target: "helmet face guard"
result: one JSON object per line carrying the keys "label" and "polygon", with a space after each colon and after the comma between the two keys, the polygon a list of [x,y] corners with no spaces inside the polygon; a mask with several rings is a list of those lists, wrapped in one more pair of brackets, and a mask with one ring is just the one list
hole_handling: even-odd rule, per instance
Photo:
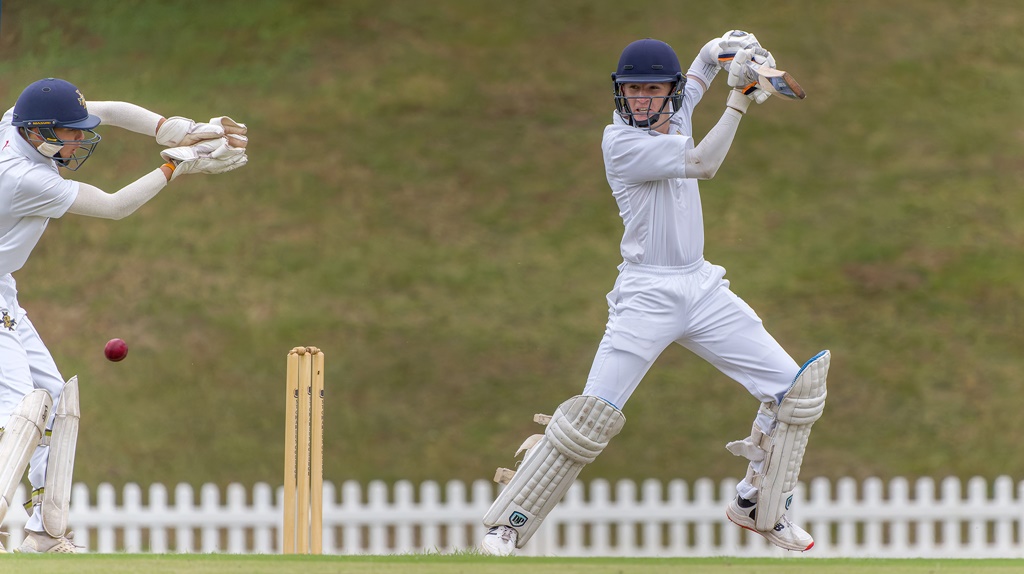
{"label": "helmet face guard", "polygon": [[[54,78],[47,78],[30,84],[22,93],[14,107],[12,124],[20,128],[27,140],[34,144],[38,142],[37,151],[46,157],[54,160],[61,166],[73,171],[79,168],[92,154],[101,138],[94,130],[100,123],[100,119],[88,112],[84,97],[76,87],[66,81]],[[55,131],[60,128],[79,130],[86,136],[82,139],[70,140],[61,139]],[[71,156],[66,158],[60,156],[61,149],[68,145],[73,146]]]}
{"label": "helmet face guard", "polygon": [[[654,130],[670,120],[672,116],[681,109],[683,93],[686,81],[674,50],[666,43],[649,38],[632,42],[622,51],[616,72],[612,74],[614,99],[617,112],[629,125],[650,130]],[[671,83],[669,95],[662,97],[642,97],[652,100],[646,119],[641,120],[636,118],[629,100],[638,98],[627,98],[623,91],[623,85],[634,83]],[[660,105],[654,100],[661,100]]]}
{"label": "helmet face guard", "polygon": [[[63,140],[58,137],[53,126],[37,125],[33,126],[25,126],[24,134],[30,142],[42,142],[37,147],[37,151],[43,155],[54,160],[60,166],[72,171],[77,170],[91,155],[102,138],[99,134],[90,129],[81,130],[87,139],[75,140]],[[67,158],[60,156],[60,151],[66,145],[73,145],[72,154]]]}

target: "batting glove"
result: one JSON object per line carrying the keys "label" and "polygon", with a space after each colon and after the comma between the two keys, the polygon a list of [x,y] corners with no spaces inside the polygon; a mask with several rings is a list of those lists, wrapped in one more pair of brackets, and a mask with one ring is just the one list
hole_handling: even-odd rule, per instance
{"label": "batting glove", "polygon": [[175,167],[171,176],[172,181],[180,175],[192,173],[218,174],[233,170],[243,166],[247,163],[247,157],[244,149],[230,146],[225,136],[215,140],[207,140],[192,146],[182,146],[168,149],[161,152],[161,157]]}
{"label": "batting glove", "polygon": [[156,141],[161,145],[169,147],[191,146],[203,141],[220,138],[225,135],[224,127],[211,123],[198,123],[188,118],[175,116],[165,120],[156,133]]}
{"label": "batting glove", "polygon": [[758,41],[753,34],[740,30],[730,30],[719,39],[717,44],[716,55],[720,67],[728,72],[735,55],[739,51],[749,48],[761,47]]}
{"label": "batting glove", "polygon": [[770,52],[761,47],[750,47],[737,51],[734,56],[729,70],[728,85],[737,89],[753,101],[760,104],[767,100],[771,94],[759,87],[757,68],[763,65],[773,68],[775,67],[775,61]]}

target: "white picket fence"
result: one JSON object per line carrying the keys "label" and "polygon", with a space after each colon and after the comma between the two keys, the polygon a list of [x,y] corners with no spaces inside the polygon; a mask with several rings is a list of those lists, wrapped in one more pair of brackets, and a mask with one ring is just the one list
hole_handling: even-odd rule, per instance
{"label": "white picket fence", "polygon": [[[815,548],[807,554],[788,553],[768,545],[762,538],[726,522],[723,509],[734,494],[735,480],[711,481],[621,481],[613,484],[601,479],[575,484],[524,550],[524,555],[587,556],[739,556],[1024,558],[1024,485],[1004,476],[991,481],[973,477],[964,486],[958,478],[907,480],[899,477],[888,481],[816,478],[798,487],[790,516],[814,535]],[[76,543],[91,552],[178,552],[279,553],[282,489],[259,483],[250,491],[237,483],[227,487],[225,497],[214,484],[201,486],[198,501],[190,484],[175,486],[172,501],[167,487],[156,483],[145,492],[137,485],[127,484],[120,493],[106,483],[92,493],[81,483],[73,487],[70,521]],[[490,482],[424,482],[417,487],[406,480],[390,486],[376,480],[365,485],[350,481],[341,484],[340,492],[328,481],[324,491],[324,553],[346,554],[443,553],[475,547],[484,531],[480,520],[497,491]],[[26,514],[17,506],[10,510],[6,523],[9,545],[20,545]],[[24,500],[25,490],[20,488],[15,500]]]}

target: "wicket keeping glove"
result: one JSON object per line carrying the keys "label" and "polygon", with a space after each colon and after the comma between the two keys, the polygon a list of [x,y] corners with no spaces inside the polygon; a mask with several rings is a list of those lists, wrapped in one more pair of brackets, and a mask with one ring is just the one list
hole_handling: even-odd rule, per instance
{"label": "wicket keeping glove", "polygon": [[194,145],[202,141],[221,138],[226,134],[222,126],[211,123],[197,123],[191,119],[178,116],[165,119],[156,133],[156,140],[158,144],[170,147],[177,147]]}
{"label": "wicket keeping glove", "polygon": [[229,143],[232,147],[243,148],[247,147],[247,126],[242,123],[238,123],[228,116],[212,117],[209,123],[215,126],[221,127]]}
{"label": "wicket keeping glove", "polygon": [[161,157],[175,167],[171,176],[172,181],[180,175],[192,173],[218,174],[233,170],[243,166],[247,163],[247,157],[244,148],[236,148],[229,145],[226,136],[215,140],[207,140],[192,146],[182,146],[168,149],[161,152]]}

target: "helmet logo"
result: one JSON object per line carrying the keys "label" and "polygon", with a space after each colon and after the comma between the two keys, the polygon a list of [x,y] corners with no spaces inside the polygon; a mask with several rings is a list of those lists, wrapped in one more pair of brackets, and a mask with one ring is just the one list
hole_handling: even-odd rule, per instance
{"label": "helmet logo", "polygon": [[87,108],[85,99],[83,95],[80,90],[76,89],[76,93],[78,98],[78,102],[84,110]]}

